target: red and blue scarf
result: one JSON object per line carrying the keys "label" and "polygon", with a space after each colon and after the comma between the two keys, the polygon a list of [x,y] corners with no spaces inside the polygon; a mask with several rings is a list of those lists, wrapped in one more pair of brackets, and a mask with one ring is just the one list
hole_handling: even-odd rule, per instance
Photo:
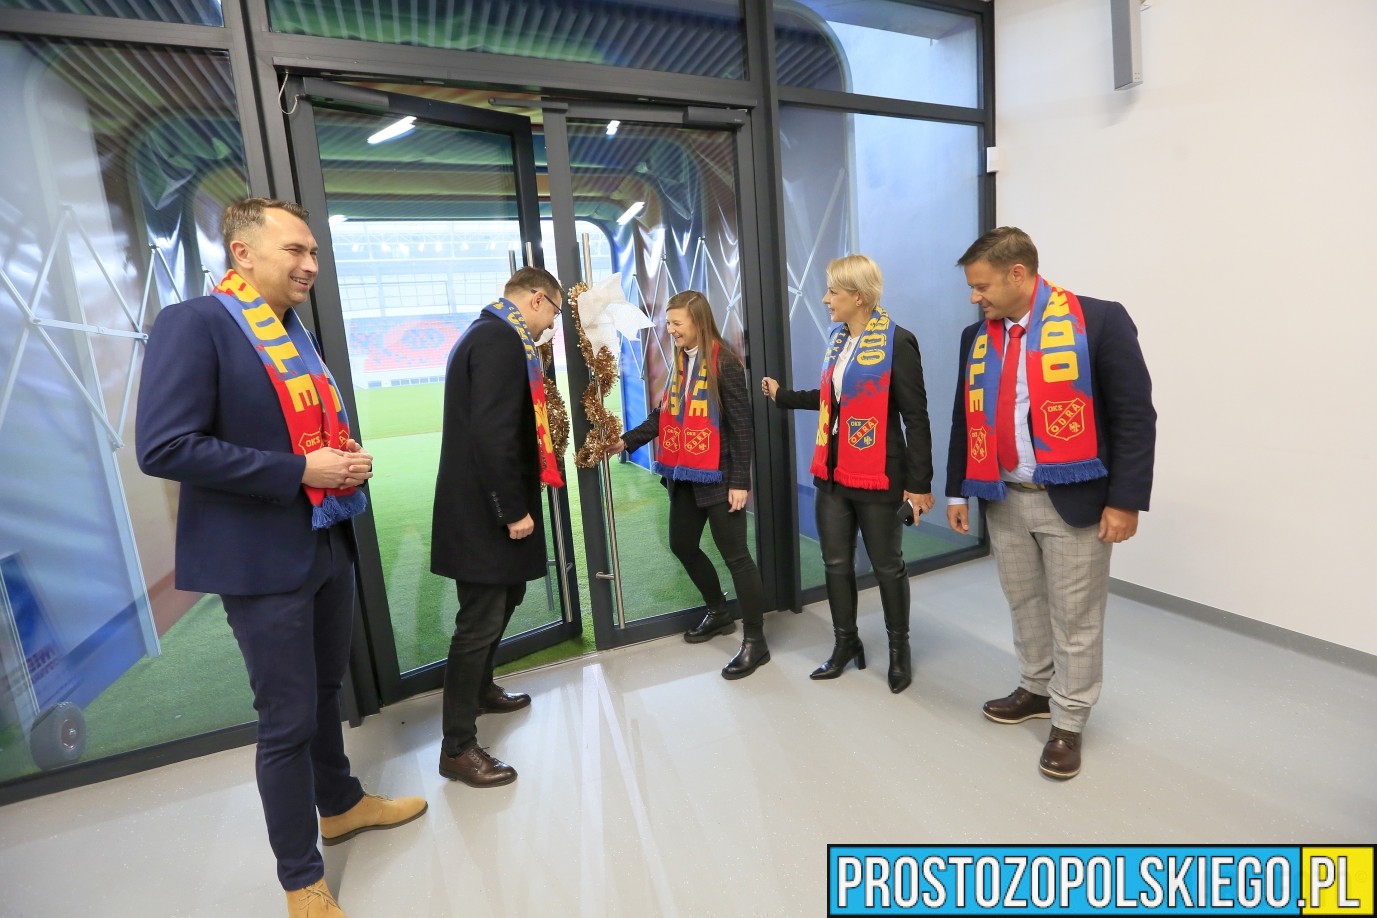
{"label": "red and blue scarf", "polygon": [[[684,391],[684,375],[687,369],[688,355],[684,349],[677,349],[675,363],[662,399],[659,418],[659,458],[651,465],[654,472],[668,479],[701,483],[715,483],[723,480],[720,464],[721,435],[718,400],[712,397],[709,386],[707,359],[699,359],[696,374],[686,398]],[[714,342],[710,357],[715,371],[719,365],[720,342]]]}
{"label": "red and blue scarf", "polygon": [[[890,482],[885,470],[889,388],[894,351],[894,327],[886,311],[876,306],[844,372],[842,388],[838,396],[839,418],[835,481],[841,485],[868,490],[887,490]],[[816,446],[810,471],[822,480],[829,480],[828,455],[832,428],[833,370],[851,332],[844,322],[835,331],[823,364]]]}
{"label": "red and blue scarf", "polygon": [[537,445],[540,467],[540,480],[545,484],[555,487],[563,487],[565,483],[562,477],[550,430],[544,375],[540,360],[527,326],[517,306],[509,300],[503,298],[486,306],[483,311],[490,313],[506,321],[518,334],[524,349],[531,397],[536,423]]}
{"label": "red and blue scarf", "polygon": [[[347,413],[334,380],[305,328],[289,308],[282,320],[245,279],[231,268],[213,291],[258,353],[278,397],[295,453],[301,456],[329,446],[343,450],[351,437]],[[355,488],[323,489],[302,485],[312,505],[312,529],[323,529],[361,513],[368,506],[365,494]]]}
{"label": "red and blue scarf", "polygon": [[[1039,275],[1032,300],[1028,330],[1023,339],[1029,395],[1031,432],[1036,461],[1033,482],[1046,485],[1068,484],[1105,477],[1109,473],[1099,458],[1089,351],[1082,306],[1075,294],[1053,286]],[[965,390],[968,472],[962,487],[962,495],[1002,501],[1006,493],[997,460],[996,409],[1007,337],[1004,320],[990,320],[977,334],[968,357]]]}

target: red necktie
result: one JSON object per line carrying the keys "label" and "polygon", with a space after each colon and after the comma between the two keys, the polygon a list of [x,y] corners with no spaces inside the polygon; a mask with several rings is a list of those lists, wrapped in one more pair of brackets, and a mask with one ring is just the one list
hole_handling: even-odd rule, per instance
{"label": "red necktie", "polygon": [[1010,472],[1018,466],[1018,460],[1015,431],[1019,420],[1015,418],[1015,410],[1018,368],[1021,356],[1021,339],[1025,331],[1023,326],[1016,324],[1007,329],[1008,338],[1003,361],[996,409],[997,441],[997,455],[1000,468]]}

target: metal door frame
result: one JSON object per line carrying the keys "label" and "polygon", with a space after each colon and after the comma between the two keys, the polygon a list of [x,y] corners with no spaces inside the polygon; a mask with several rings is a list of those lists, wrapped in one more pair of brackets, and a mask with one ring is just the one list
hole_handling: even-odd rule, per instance
{"label": "metal door frame", "polygon": [[[561,281],[570,286],[585,279],[581,245],[576,233],[568,129],[568,120],[661,124],[731,132],[734,141],[738,229],[742,264],[761,264],[757,219],[750,112],[742,109],[706,107],[560,101],[543,104],[544,130],[555,244],[561,266],[574,266]],[[578,469],[582,517],[596,645],[599,650],[641,642],[680,632],[704,613],[701,605],[624,623],[618,622],[616,586],[609,578],[614,570],[603,493],[603,472],[595,469]],[[767,345],[759,277],[743,271],[741,315],[746,328],[746,368],[764,366]],[[778,516],[770,511],[760,484],[769,477],[768,473],[756,476],[756,544],[753,551],[763,571],[778,562],[776,545],[792,546],[792,540],[780,541]],[[582,365],[571,309],[564,312],[564,338],[570,366]],[[570,373],[568,404],[580,404],[589,382],[587,373]],[[571,413],[574,442],[582,442],[590,429],[585,415],[579,411]],[[777,605],[777,592],[772,578],[764,581],[767,608]],[[757,414],[754,444],[758,449],[766,435]]]}

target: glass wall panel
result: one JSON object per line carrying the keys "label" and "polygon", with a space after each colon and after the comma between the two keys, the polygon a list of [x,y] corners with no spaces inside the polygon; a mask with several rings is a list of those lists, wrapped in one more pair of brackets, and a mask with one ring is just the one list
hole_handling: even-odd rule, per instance
{"label": "glass wall panel", "polygon": [[225,267],[216,221],[224,203],[247,192],[242,142],[228,57],[225,53],[157,51],[0,37],[0,113],[8,127],[0,137],[0,390],[0,479],[6,483],[0,507],[0,782],[44,768],[107,756],[254,720],[244,666],[216,598],[177,591],[173,576],[177,485],[141,475],[131,442],[143,335],[163,306],[203,293]]}
{"label": "glass wall panel", "polygon": [[[979,131],[977,127],[782,106],[780,113],[789,289],[788,314],[793,364],[787,387],[807,390],[819,386],[823,354],[831,325],[822,301],[828,261],[854,251],[875,258],[884,276],[883,304],[897,323],[916,333],[922,356],[933,438],[934,489],[939,505],[916,526],[905,530],[905,556],[910,562],[977,543],[976,537],[955,535],[946,527],[944,490],[947,447],[958,366],[956,353],[961,329],[977,319],[962,273],[953,263],[978,234]],[[812,475],[808,472],[816,433],[817,413],[799,411],[795,417],[795,454],[804,588],[824,582],[814,519]],[[870,569],[863,550],[858,550],[859,570]]]}
{"label": "glass wall panel", "polygon": [[893,0],[775,0],[777,77],[780,85],[839,91],[933,103],[973,107],[979,105],[979,30],[976,16],[932,9]]}
{"label": "glass wall panel", "polygon": [[539,59],[587,63],[724,78],[741,79],[745,73],[744,29],[740,0],[515,0],[458,4],[438,4],[409,0],[269,0],[272,29],[278,32],[520,56]]}
{"label": "glass wall panel", "polygon": [[102,16],[129,19],[214,26],[224,26],[224,20],[220,0],[0,0],[0,9],[13,9]]}

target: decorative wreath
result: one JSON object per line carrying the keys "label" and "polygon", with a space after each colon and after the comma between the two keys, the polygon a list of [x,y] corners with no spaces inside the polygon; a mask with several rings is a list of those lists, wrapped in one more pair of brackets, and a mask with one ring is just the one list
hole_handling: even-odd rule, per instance
{"label": "decorative wreath", "polygon": [[581,468],[593,468],[603,460],[609,448],[621,437],[622,429],[621,421],[604,407],[603,399],[611,390],[617,374],[617,359],[605,345],[595,354],[584,330],[578,306],[578,297],[589,289],[589,284],[580,282],[568,290],[568,298],[578,333],[580,350],[589,368],[591,378],[582,398],[582,403],[590,425],[589,433],[576,455],[576,465]]}

